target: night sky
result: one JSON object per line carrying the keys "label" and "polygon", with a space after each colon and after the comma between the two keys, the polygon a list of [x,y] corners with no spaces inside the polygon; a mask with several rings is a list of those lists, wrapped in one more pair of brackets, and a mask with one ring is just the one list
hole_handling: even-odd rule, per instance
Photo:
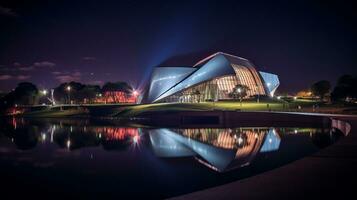
{"label": "night sky", "polygon": [[41,88],[54,87],[60,83],[72,80],[90,84],[102,84],[108,81],[127,81],[136,88],[142,88],[154,66],[163,65],[189,66],[213,52],[221,51],[249,59],[256,65],[259,70],[279,74],[281,83],[280,92],[291,92],[306,88],[315,81],[326,79],[334,83],[339,76],[345,74],[357,74],[357,12],[352,3],[339,1],[331,2],[296,1],[295,3],[289,1],[262,3],[247,1],[159,1],[136,1],[132,0],[122,1],[22,1],[0,1],[0,91],[8,91],[15,87],[18,82],[25,81],[33,82]]}

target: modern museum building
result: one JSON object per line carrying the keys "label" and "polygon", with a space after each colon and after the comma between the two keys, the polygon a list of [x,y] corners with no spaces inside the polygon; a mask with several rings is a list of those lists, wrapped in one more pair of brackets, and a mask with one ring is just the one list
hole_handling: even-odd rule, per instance
{"label": "modern museum building", "polygon": [[164,66],[155,67],[151,75],[148,86],[143,98],[143,103],[170,102],[191,102],[204,101],[213,101],[228,100],[232,98],[230,94],[237,85],[243,85],[248,87],[247,93],[246,97],[251,97],[259,95],[273,97],[274,93],[279,85],[279,80],[277,75],[269,73],[257,71],[254,66],[249,60],[236,56],[220,52],[218,52],[205,58],[194,65],[188,67]]}

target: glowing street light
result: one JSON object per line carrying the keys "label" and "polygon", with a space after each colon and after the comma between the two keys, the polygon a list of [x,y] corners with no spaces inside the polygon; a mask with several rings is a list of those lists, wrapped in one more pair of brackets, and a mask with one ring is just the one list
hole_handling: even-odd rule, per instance
{"label": "glowing street light", "polygon": [[47,93],[47,90],[44,89],[42,92],[43,95],[47,95],[48,91]]}
{"label": "glowing street light", "polygon": [[66,87],[66,89],[68,92],[69,104],[71,104],[71,97],[70,96],[71,86],[70,85]]}
{"label": "glowing street light", "polygon": [[134,90],[132,94],[134,95],[132,96],[136,96],[134,97],[138,96],[139,92],[138,94],[138,91]]}
{"label": "glowing street light", "polygon": [[240,105],[241,107],[242,105],[242,96],[240,95],[242,91],[241,88],[238,88],[237,91],[239,93]]}
{"label": "glowing street light", "polygon": [[71,140],[69,138],[66,143],[67,149],[70,149],[71,144]]}

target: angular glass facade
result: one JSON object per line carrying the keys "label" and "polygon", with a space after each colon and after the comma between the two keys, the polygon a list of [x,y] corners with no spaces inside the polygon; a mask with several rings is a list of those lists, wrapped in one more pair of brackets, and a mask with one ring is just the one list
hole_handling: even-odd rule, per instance
{"label": "angular glass facade", "polygon": [[280,84],[280,82],[278,76],[274,74],[263,72],[259,72],[263,79],[266,85],[267,91],[268,89],[268,94],[272,97],[273,97],[276,90]]}
{"label": "angular glass facade", "polygon": [[[200,61],[193,67],[157,67],[154,71],[151,78],[146,103],[159,102],[191,102],[214,101],[231,99],[230,94],[237,84],[248,86],[247,97],[257,95],[268,95],[272,96],[279,84],[279,81],[276,75],[262,72],[258,73],[252,64],[246,59],[220,52],[218,52]],[[268,85],[266,80],[270,81]]]}
{"label": "angular glass facade", "polygon": [[196,70],[194,68],[190,67],[159,67],[155,68],[152,74],[149,87],[149,93],[148,100],[151,101],[155,100],[157,98],[162,94],[173,86],[178,82],[179,82],[185,78],[191,73]]}

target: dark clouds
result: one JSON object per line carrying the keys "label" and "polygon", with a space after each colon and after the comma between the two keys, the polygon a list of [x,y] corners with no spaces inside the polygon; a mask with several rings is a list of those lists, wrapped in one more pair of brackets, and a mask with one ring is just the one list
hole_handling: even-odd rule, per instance
{"label": "dark clouds", "polygon": [[75,81],[79,82],[81,81],[82,73],[78,71],[72,72],[65,71],[63,72],[56,71],[51,73],[54,75],[55,75],[55,79],[59,81],[61,83],[69,82],[71,81]]}
{"label": "dark clouds", "polygon": [[0,6],[0,15],[8,17],[16,17],[19,15],[11,9],[6,7]]}

